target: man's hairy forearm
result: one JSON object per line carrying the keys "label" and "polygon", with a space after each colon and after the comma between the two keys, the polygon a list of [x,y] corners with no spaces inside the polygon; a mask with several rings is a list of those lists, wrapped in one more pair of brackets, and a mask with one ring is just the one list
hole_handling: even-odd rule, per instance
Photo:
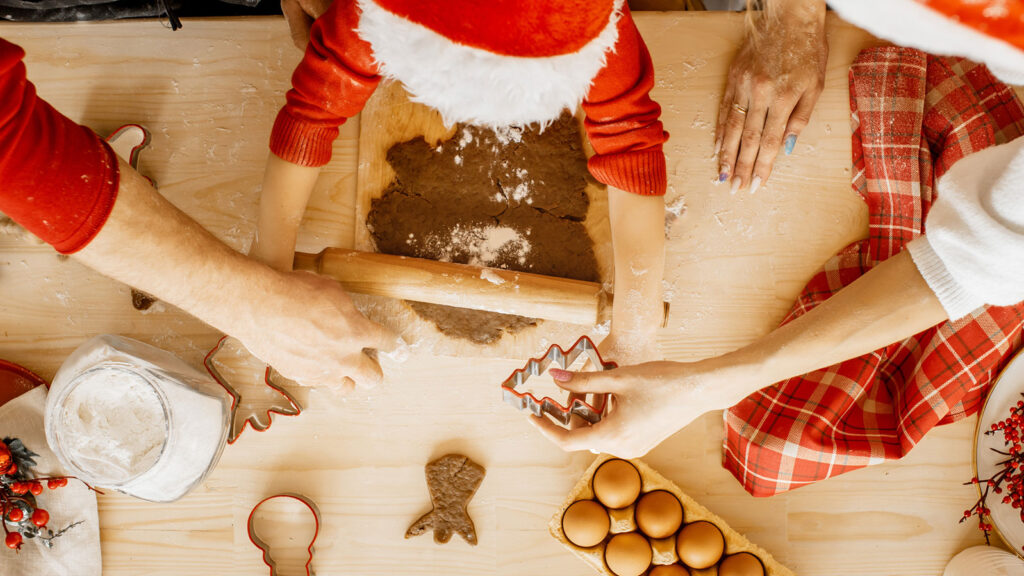
{"label": "man's hairy forearm", "polygon": [[247,258],[225,245],[157,193],[144,178],[120,160],[120,185],[116,202],[106,223],[94,239],[73,257],[95,270],[144,291],[181,308],[223,331],[228,332],[249,321],[255,311],[251,307],[262,295],[282,289],[280,278],[269,268]]}

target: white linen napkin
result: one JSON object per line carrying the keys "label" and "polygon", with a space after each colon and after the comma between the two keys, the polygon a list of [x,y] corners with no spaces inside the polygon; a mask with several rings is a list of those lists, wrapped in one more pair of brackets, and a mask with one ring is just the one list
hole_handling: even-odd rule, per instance
{"label": "white linen napkin", "polygon": [[[49,512],[51,518],[48,527],[55,532],[75,522],[83,521],[53,541],[53,548],[47,548],[38,538],[26,539],[19,553],[0,545],[0,576],[101,576],[102,564],[96,494],[74,479],[65,486],[52,491],[47,488],[37,499],[38,505]],[[37,387],[0,407],[0,437],[20,438],[27,448],[39,455],[36,459],[37,464],[31,473],[38,477],[60,476],[66,473],[46,442],[44,427],[44,414],[47,389],[43,385]]]}

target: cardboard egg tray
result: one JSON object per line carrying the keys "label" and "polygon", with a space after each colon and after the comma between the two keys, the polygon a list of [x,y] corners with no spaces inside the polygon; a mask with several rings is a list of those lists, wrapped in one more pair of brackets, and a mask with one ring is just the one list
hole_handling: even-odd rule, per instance
{"label": "cardboard egg tray", "polygon": [[[641,494],[656,490],[665,490],[675,495],[683,506],[683,525],[696,521],[704,520],[715,524],[725,536],[725,555],[748,552],[758,557],[764,565],[767,576],[796,576],[792,571],[778,562],[767,551],[751,542],[731,527],[722,519],[687,495],[677,486],[641,461],[627,460],[638,469],[642,481]],[[550,532],[556,539],[599,572],[608,576],[616,576],[605,566],[604,557],[605,542],[590,548],[582,548],[570,543],[563,533],[561,520],[568,507],[578,500],[596,499],[592,488],[592,478],[600,465],[615,457],[603,454],[597,458],[570,492],[568,497],[549,523]],[[608,511],[611,518],[610,535],[638,530],[634,518],[635,502],[626,508]],[[675,550],[675,534],[665,539],[649,539],[652,544],[654,565],[674,564],[679,560]],[[717,566],[702,570],[689,570],[693,576],[717,576]]]}

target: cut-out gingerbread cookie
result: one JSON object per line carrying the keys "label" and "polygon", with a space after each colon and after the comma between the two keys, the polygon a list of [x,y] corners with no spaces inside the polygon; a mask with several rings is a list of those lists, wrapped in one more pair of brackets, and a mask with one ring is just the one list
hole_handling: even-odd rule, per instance
{"label": "cut-out gingerbread cookie", "polygon": [[421,517],[408,528],[405,538],[421,535],[429,530],[433,531],[435,543],[446,544],[451,538],[453,533],[458,533],[471,545],[477,545],[477,537],[474,524],[468,513],[468,504],[482,482],[486,472],[484,468],[463,455],[450,454],[426,464],[426,476],[433,507],[431,511]]}

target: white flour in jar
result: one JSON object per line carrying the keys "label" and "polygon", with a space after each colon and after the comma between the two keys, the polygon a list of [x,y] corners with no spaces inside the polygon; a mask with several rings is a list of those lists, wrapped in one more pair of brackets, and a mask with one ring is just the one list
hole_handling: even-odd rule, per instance
{"label": "white flour in jar", "polygon": [[222,399],[207,395],[161,372],[122,365],[106,364],[83,373],[75,382],[58,415],[61,450],[82,473],[84,480],[100,487],[108,487],[142,499],[159,502],[176,501],[199,483],[217,461],[226,436],[226,409]]}
{"label": "white flour in jar", "polygon": [[60,416],[67,454],[98,483],[122,483],[150,469],[160,456],[166,436],[167,424],[162,401],[148,381],[133,372],[124,369],[109,367],[91,371],[69,394]]}

